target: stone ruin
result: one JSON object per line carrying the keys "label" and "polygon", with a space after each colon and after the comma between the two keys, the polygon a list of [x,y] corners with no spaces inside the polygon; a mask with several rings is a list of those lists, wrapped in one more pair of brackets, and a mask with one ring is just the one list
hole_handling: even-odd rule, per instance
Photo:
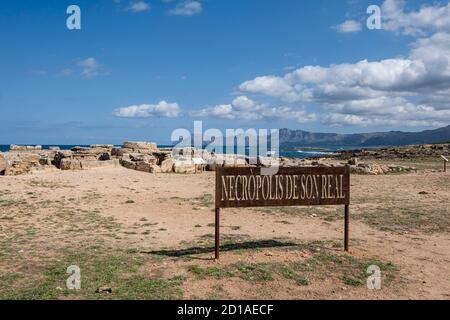
{"label": "stone ruin", "polygon": [[[51,170],[81,170],[110,167],[112,168],[122,166],[128,169],[151,173],[175,173],[186,174],[197,173],[205,171],[214,171],[219,167],[246,167],[251,166],[268,167],[274,164],[275,159],[271,157],[263,157],[251,158],[241,155],[217,154],[203,150],[189,147],[183,148],[158,148],[155,143],[126,141],[120,148],[107,144],[96,144],[89,147],[75,147],[70,150],[61,150],[57,147],[51,147],[45,151],[41,146],[23,146],[11,145],[9,152],[0,153],[0,175],[18,175],[36,171]],[[349,165],[352,173],[376,175],[390,173],[412,171],[416,168],[393,165],[370,164],[359,162],[363,157],[363,152],[344,152],[344,153],[333,158],[305,159],[280,158],[279,164],[284,167],[297,166],[326,166]],[[414,151],[420,154],[432,152],[446,152],[440,147],[428,147],[421,146]],[[404,153],[411,154],[412,147],[408,147]],[[400,153],[398,149],[392,149],[390,153]],[[363,151],[366,152],[387,152],[383,151]]]}
{"label": "stone ruin", "polygon": [[46,151],[40,146],[23,146],[11,145],[9,152],[0,153],[0,175],[18,175],[37,171],[50,170],[80,170],[98,168],[122,166],[129,169],[152,173],[196,173],[214,169],[218,166],[248,166],[247,160],[243,157],[235,155],[216,155],[203,150],[192,148],[159,149],[155,143],[145,142],[136,142],[126,141],[121,147],[105,144],[98,144],[87,147],[74,147],[69,150],[61,150],[57,147],[50,147]]}
{"label": "stone ruin", "polygon": [[37,171],[66,170],[74,170],[89,169],[99,167],[115,167],[119,166],[119,159],[112,159],[111,155],[112,145],[93,145],[89,148],[75,147],[70,150],[60,150],[59,147],[51,147],[45,151],[41,146],[21,146],[11,145],[9,152],[0,153],[0,175],[18,175]]}

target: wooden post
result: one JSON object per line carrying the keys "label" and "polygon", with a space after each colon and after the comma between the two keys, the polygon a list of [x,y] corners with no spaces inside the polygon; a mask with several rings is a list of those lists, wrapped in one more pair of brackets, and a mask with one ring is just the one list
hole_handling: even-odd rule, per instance
{"label": "wooden post", "polygon": [[447,157],[446,157],[443,155],[441,155],[441,157],[444,161],[444,172],[443,170],[444,174],[447,170],[447,164],[448,160]]}
{"label": "wooden post", "polygon": [[218,260],[219,258],[220,240],[220,208],[216,208],[215,211],[215,259]]}
{"label": "wooden post", "polygon": [[344,221],[345,219],[344,226],[344,249],[347,253],[349,250],[349,205],[345,205],[345,214]]}

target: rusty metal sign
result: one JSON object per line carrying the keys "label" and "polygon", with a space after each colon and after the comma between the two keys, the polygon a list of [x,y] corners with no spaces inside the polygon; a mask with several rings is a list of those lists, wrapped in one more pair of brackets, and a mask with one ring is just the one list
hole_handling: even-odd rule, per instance
{"label": "rusty metal sign", "polygon": [[345,227],[344,248],[348,252],[348,236],[350,193],[350,167],[292,167],[280,168],[275,175],[261,175],[261,168],[216,168],[216,192],[215,196],[216,218],[216,260],[219,256],[219,232],[220,208],[260,207],[273,206],[308,206],[345,205]]}

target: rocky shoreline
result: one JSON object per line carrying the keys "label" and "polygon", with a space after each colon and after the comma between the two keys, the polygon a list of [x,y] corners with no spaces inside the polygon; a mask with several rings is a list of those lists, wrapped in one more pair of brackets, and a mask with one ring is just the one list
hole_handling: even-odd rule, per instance
{"label": "rocky shoreline", "polygon": [[449,143],[431,144],[425,144],[396,147],[368,148],[364,149],[344,150],[330,156],[328,157],[344,160],[348,160],[356,157],[363,160],[384,159],[413,159],[434,157],[438,158],[442,155],[447,156],[450,150],[450,141]]}
{"label": "rocky shoreline", "polygon": [[[191,174],[205,171],[214,171],[218,167],[239,167],[256,166],[267,167],[277,162],[274,158],[266,157],[250,158],[246,156],[217,154],[202,150],[193,148],[159,149],[156,143],[127,141],[119,148],[106,144],[98,144],[87,147],[75,147],[70,150],[61,150],[57,147],[51,147],[44,149],[40,146],[24,146],[10,145],[10,151],[0,153],[0,175],[18,175],[40,171],[65,170],[84,170],[98,168],[122,166],[129,169],[151,173],[172,173]],[[371,175],[415,171],[414,167],[394,165],[380,165],[372,161],[382,159],[411,159],[436,157],[449,154],[449,144],[431,144],[390,148],[349,150],[318,158],[295,159],[291,158],[280,158],[280,166],[330,166],[349,165],[352,173]]]}

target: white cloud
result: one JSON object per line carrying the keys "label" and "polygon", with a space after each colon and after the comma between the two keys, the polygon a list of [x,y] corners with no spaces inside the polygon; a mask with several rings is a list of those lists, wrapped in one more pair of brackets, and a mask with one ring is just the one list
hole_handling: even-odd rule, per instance
{"label": "white cloud", "polygon": [[127,10],[136,13],[148,11],[152,8],[151,7],[147,2],[143,1],[139,1],[131,3]]}
{"label": "white cloud", "polygon": [[[424,7],[417,11],[405,13],[402,6],[393,1],[387,0],[382,7],[388,8],[388,20],[398,16],[397,24],[387,25],[387,29],[416,35],[416,39],[410,44],[411,50],[407,56],[375,61],[364,60],[354,63],[335,64],[327,67],[317,66],[305,66],[282,76],[266,75],[244,82],[238,87],[244,94],[249,93],[272,99],[276,98],[287,104],[312,103],[325,115],[319,118],[325,123],[330,124],[338,123],[364,126],[369,125],[424,125],[437,126],[450,122],[450,31],[447,27],[450,22],[450,4],[443,6]],[[413,29],[413,20],[418,21],[418,28]],[[424,32],[432,32],[425,36]]]}
{"label": "white cloud", "polygon": [[133,105],[126,107],[120,108],[113,111],[113,115],[118,117],[129,118],[138,118],[161,117],[174,118],[180,116],[181,110],[177,103],[168,103],[165,101],[161,101],[157,104],[149,104]]}
{"label": "white cloud", "polygon": [[428,32],[450,31],[450,3],[444,6],[434,5],[425,5],[417,11],[406,12],[405,9],[406,2],[402,0],[385,0],[382,6],[382,25],[384,30],[395,31],[403,34],[416,36],[425,34]]}
{"label": "white cloud", "polygon": [[202,6],[201,2],[197,1],[192,1],[188,0],[180,3],[176,5],[177,6],[173,9],[169,10],[169,14],[173,15],[190,16],[201,13],[203,9]]}
{"label": "white cloud", "polygon": [[236,98],[235,98],[232,103],[236,110],[251,110],[256,104],[254,101],[245,96],[240,96]]}
{"label": "white cloud", "polygon": [[354,20],[348,20],[346,21],[333,27],[333,28],[339,32],[344,33],[351,33],[358,32],[362,30],[362,27],[361,22]]}
{"label": "white cloud", "polygon": [[[450,31],[450,3],[444,6],[434,5],[428,5],[422,6],[419,10],[415,11],[405,12],[406,1],[402,0],[385,0],[381,7],[382,29],[412,36],[422,36],[429,32]],[[362,23],[356,20],[346,20],[346,21],[332,28],[339,32],[358,32],[362,30]]]}
{"label": "white cloud", "polygon": [[262,93],[269,96],[283,98],[284,101],[291,102],[297,101],[307,97],[308,92],[302,91],[303,87],[295,87],[285,78],[274,76],[262,76],[246,82],[242,83],[239,87],[240,91],[251,93]]}
{"label": "white cloud", "polygon": [[307,113],[303,108],[285,107],[287,106],[279,107],[273,107],[263,104],[259,104],[245,96],[240,96],[233,100],[234,101],[230,104],[219,105],[202,109],[198,111],[191,112],[191,116],[195,117],[216,118],[230,120],[265,120],[276,119],[287,120],[285,119],[294,120],[298,122],[304,122],[316,120],[316,115]]}

